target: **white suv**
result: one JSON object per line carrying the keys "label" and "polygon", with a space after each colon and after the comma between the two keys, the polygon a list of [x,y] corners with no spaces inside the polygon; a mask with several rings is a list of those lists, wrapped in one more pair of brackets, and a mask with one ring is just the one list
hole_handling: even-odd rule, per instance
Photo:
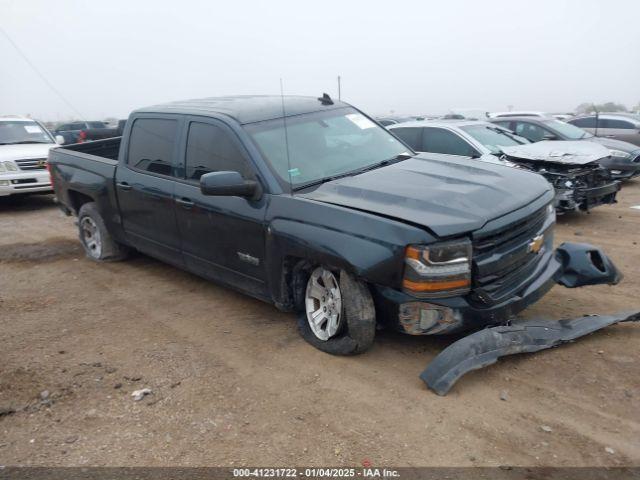
{"label": "white suv", "polygon": [[0,117],[0,197],[9,195],[48,192],[53,191],[46,165],[49,150],[57,144],[50,132],[40,123],[32,119],[19,117]]}

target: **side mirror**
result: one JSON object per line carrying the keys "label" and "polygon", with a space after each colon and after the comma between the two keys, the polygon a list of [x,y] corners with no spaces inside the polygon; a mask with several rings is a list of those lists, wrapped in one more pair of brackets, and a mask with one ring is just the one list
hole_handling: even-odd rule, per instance
{"label": "side mirror", "polygon": [[222,171],[220,172],[211,172],[203,175],[200,179],[200,188],[203,195],[212,196],[235,196],[246,197],[255,199],[259,198],[261,192],[258,182],[251,180],[245,180],[240,173],[231,171]]}
{"label": "side mirror", "polygon": [[543,136],[542,140],[546,140],[550,141],[553,140],[557,140],[558,137],[555,135],[551,133],[545,133]]}
{"label": "side mirror", "polygon": [[56,135],[55,138],[55,142],[59,145],[63,145],[65,142],[65,140],[63,136],[61,135]]}

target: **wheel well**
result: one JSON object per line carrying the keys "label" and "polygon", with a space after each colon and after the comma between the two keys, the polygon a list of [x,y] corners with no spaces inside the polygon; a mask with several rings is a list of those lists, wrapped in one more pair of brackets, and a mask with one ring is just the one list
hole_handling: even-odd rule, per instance
{"label": "wheel well", "polygon": [[95,201],[94,199],[87,195],[77,191],[69,190],[68,194],[72,209],[76,212],[76,215],[82,206],[87,203]]}
{"label": "wheel well", "polygon": [[[299,310],[304,308],[304,303],[306,284],[309,277],[314,268],[320,265],[319,262],[297,257],[290,256],[285,258],[282,271],[282,282],[281,289],[283,301],[279,303],[279,307],[286,310]],[[329,268],[336,271],[342,270],[342,268],[330,265],[325,265]]]}

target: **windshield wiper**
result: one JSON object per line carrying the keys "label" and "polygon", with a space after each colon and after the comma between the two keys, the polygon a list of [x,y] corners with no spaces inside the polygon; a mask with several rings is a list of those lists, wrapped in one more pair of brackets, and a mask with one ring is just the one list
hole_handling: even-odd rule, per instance
{"label": "windshield wiper", "polygon": [[6,142],[0,143],[0,145],[8,145],[27,144],[46,144],[50,142],[48,142],[36,141],[27,140],[23,141],[11,142]]}
{"label": "windshield wiper", "polygon": [[320,179],[293,187],[292,191],[297,191],[338,179],[356,175],[379,168],[407,159],[412,158],[411,154],[403,153],[389,159],[386,159],[371,165],[365,167],[340,174],[324,177]]}

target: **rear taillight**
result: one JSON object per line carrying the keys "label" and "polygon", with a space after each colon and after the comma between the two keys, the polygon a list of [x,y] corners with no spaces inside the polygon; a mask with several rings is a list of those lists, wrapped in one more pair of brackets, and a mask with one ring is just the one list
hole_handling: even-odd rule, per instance
{"label": "rear taillight", "polygon": [[81,143],[85,141],[87,137],[87,135],[86,131],[81,131],[79,135],[79,139],[78,143]]}

